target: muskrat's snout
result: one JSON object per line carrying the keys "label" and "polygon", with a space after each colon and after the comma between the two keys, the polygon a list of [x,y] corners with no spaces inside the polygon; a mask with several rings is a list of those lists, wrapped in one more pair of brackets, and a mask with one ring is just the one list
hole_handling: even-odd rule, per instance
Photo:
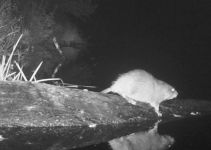
{"label": "muskrat's snout", "polygon": [[177,97],[179,93],[178,93],[174,88],[172,92],[173,94],[172,99]]}

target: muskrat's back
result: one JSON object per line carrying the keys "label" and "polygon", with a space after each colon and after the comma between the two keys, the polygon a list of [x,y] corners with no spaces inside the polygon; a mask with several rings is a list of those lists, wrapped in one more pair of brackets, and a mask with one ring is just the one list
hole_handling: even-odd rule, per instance
{"label": "muskrat's back", "polygon": [[149,97],[153,94],[154,84],[154,80],[155,80],[153,76],[147,72],[143,70],[140,70],[136,69],[138,70],[133,70],[126,73],[122,74],[113,82],[111,87],[103,91],[108,91],[104,93],[110,92],[119,93],[124,97],[128,97],[138,101],[144,101],[152,99]]}

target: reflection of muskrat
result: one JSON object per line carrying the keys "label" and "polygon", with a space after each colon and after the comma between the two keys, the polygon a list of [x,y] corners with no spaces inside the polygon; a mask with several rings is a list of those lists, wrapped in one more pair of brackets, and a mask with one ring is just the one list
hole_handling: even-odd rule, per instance
{"label": "reflection of muskrat", "polygon": [[172,86],[165,82],[157,79],[154,77],[149,73],[145,71],[140,69],[136,69],[120,75],[112,84],[111,87],[108,88],[102,91],[104,93],[113,92],[118,94],[125,98],[127,101],[133,104],[136,104],[135,100],[136,101],[146,102],[151,104],[155,109],[155,110],[159,116],[161,115],[159,112],[159,105],[162,101],[170,99],[177,97],[178,93]]}
{"label": "reflection of muskrat", "polygon": [[123,137],[122,137],[109,141],[109,144],[113,150],[164,150],[169,148],[173,145],[175,140],[174,139],[173,137],[166,135],[159,135],[156,130],[156,132],[152,131],[147,131],[149,132],[144,132],[134,133],[130,135]]}

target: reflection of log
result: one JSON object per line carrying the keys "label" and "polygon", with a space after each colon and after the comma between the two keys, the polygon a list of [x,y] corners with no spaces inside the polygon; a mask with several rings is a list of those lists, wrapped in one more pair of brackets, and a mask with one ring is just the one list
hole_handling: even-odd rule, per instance
{"label": "reflection of log", "polygon": [[[80,90],[76,89],[71,89],[45,84],[34,84],[27,82],[0,82],[0,149],[9,150],[15,149],[46,150],[54,150],[61,149],[65,150],[69,148],[79,147],[98,143],[110,140],[113,138],[139,131],[144,131],[153,127],[158,118],[152,107],[144,103],[140,103],[136,106],[129,104],[122,98],[120,96]],[[166,120],[176,118],[170,114],[175,113],[186,117],[189,111],[200,110],[200,105],[203,105],[203,112],[211,112],[210,105],[208,102],[182,101],[177,101],[169,101],[163,103],[161,109],[163,113],[163,119]],[[180,110],[182,106],[184,109]],[[184,106],[188,103],[187,107]]]}

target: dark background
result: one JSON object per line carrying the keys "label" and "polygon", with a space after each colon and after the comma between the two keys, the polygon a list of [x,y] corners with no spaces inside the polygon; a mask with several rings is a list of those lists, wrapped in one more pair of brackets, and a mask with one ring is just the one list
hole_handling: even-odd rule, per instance
{"label": "dark background", "polygon": [[207,1],[195,1],[189,0],[185,1],[167,0],[158,1],[150,0],[145,1],[137,0],[126,1],[126,0],[104,0],[99,2],[98,8],[91,17],[88,27],[92,37],[91,38],[89,47],[96,59],[96,64],[95,73],[96,77],[95,84],[101,88],[105,88],[111,84],[118,74],[126,72],[132,69],[139,68],[145,69],[151,73],[156,77],[167,82],[172,85],[178,90],[180,98],[210,99],[211,93],[211,56],[210,52],[211,48],[211,2]]}

